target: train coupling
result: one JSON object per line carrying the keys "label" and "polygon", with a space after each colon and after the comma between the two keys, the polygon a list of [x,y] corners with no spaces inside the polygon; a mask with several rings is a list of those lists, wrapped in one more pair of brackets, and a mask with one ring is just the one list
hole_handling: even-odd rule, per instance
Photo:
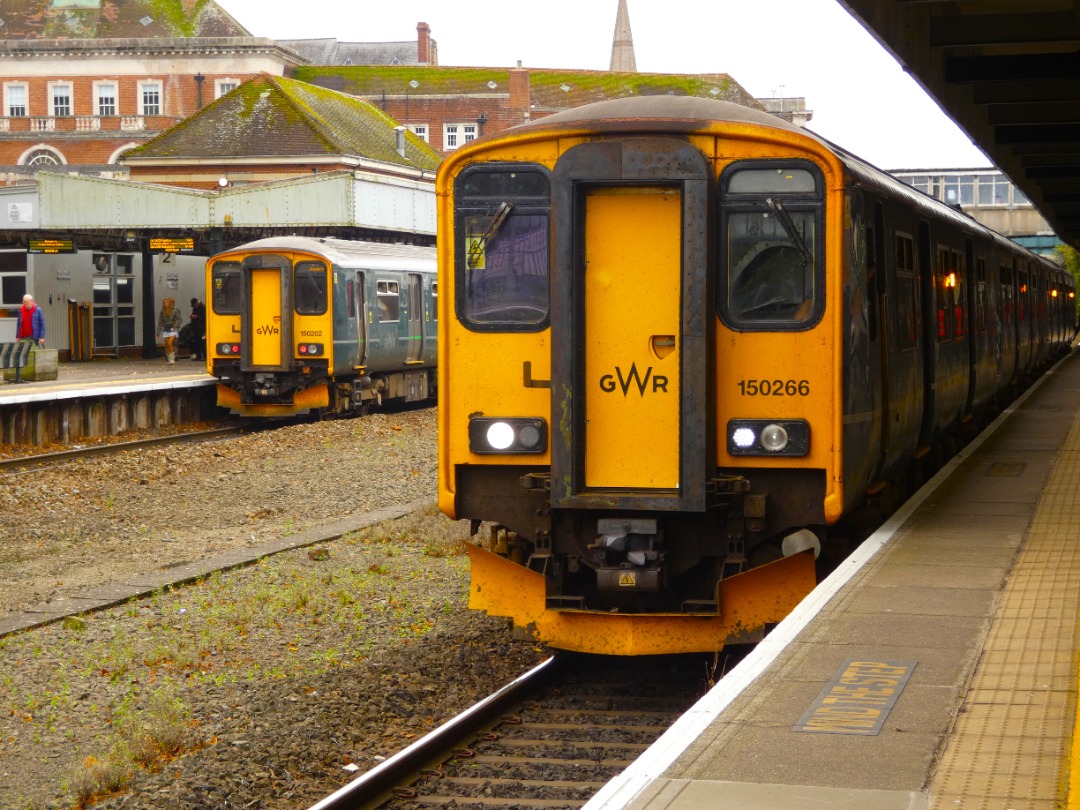
{"label": "train coupling", "polygon": [[631,590],[657,592],[661,585],[661,567],[663,556],[659,548],[661,540],[656,519],[626,518],[606,518],[598,520],[597,530],[600,537],[593,546],[597,549],[619,556],[623,560],[620,564],[599,567],[596,571],[598,590],[623,591]]}

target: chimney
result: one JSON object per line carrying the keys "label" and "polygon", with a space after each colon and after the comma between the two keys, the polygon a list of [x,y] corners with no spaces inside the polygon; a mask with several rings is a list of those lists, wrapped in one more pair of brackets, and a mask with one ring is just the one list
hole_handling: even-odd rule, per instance
{"label": "chimney", "polygon": [[519,67],[510,69],[509,76],[509,109],[514,110],[529,111],[531,104],[531,90],[529,70],[521,68],[519,63]]}
{"label": "chimney", "polygon": [[417,51],[418,63],[422,65],[433,64],[432,55],[432,49],[431,30],[429,24],[420,21],[417,25]]}

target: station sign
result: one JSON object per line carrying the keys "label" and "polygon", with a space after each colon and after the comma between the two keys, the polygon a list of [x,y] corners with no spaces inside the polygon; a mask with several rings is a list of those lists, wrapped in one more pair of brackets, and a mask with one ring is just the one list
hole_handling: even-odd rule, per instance
{"label": "station sign", "polygon": [[189,253],[194,251],[194,237],[149,237],[149,251],[152,253]]}
{"label": "station sign", "polygon": [[73,239],[69,238],[47,238],[45,239],[32,239],[28,240],[28,245],[27,252],[31,254],[74,254],[78,252]]}

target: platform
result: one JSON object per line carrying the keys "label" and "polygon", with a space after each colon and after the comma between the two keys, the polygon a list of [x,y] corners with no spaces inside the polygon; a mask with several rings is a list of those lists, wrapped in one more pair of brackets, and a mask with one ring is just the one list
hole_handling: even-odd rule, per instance
{"label": "platform", "polygon": [[1077,700],[1080,580],[1080,362],[1074,349],[898,512],[628,770],[604,787],[585,807],[589,810],[628,808],[656,810],[778,810],[819,807],[834,810],[1039,810],[1080,806],[1080,774],[1071,773]]}
{"label": "platform", "polygon": [[206,372],[205,362],[183,358],[170,365],[163,359],[107,358],[83,362],[62,362],[58,364],[56,379],[17,383],[0,383],[0,444],[34,445],[39,446],[75,442],[83,438],[117,434],[133,429],[180,424],[213,418],[216,410],[216,380]]}

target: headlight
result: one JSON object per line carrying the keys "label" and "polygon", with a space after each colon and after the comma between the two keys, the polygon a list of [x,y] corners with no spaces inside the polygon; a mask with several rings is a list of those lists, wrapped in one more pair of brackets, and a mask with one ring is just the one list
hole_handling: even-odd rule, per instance
{"label": "headlight", "polygon": [[220,343],[216,345],[216,350],[218,354],[224,355],[239,354],[240,352],[240,345],[236,343]]}
{"label": "headlight", "polygon": [[312,356],[321,356],[323,353],[323,344],[311,343],[302,343],[297,346],[297,353],[301,355]]}
{"label": "headlight", "polygon": [[770,456],[801,457],[808,454],[810,435],[809,423],[805,420],[782,420],[737,419],[729,421],[727,432],[728,451],[731,455],[748,456]]}
{"label": "headlight", "polygon": [[547,450],[547,424],[542,418],[496,418],[482,417],[469,420],[469,445],[472,452],[480,454],[540,454]]}

